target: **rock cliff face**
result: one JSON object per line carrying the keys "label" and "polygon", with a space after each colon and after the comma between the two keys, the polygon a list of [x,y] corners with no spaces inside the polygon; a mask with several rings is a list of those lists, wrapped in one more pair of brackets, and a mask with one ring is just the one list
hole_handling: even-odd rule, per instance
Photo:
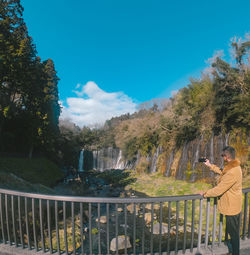
{"label": "rock cliff face", "polygon": [[221,135],[223,134],[216,135],[212,134],[209,138],[205,138],[202,136],[192,141],[184,143],[184,145],[180,148],[173,148],[168,151],[164,151],[162,147],[158,147],[155,151],[146,157],[142,157],[138,151],[136,159],[132,163],[123,158],[122,151],[118,148],[104,148],[100,150],[90,151],[84,151],[84,156],[83,169],[86,170],[94,169],[99,171],[103,171],[109,169],[136,169],[143,168],[143,171],[154,173],[153,172],[161,171],[166,176],[173,176],[177,179],[183,180],[194,181],[198,179],[208,178],[213,176],[213,173],[203,164],[198,162],[199,157],[205,157],[209,159],[211,163],[213,163],[222,168],[224,163],[221,154],[223,148],[228,145],[236,147],[237,152],[240,153],[240,161],[243,157],[243,162],[247,157],[249,144],[250,140],[249,137],[237,134],[229,135],[230,134]]}

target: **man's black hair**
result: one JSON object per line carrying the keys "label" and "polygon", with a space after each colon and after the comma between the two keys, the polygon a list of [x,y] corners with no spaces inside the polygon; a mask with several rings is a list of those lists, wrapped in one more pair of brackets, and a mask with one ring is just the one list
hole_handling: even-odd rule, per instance
{"label": "man's black hair", "polygon": [[223,148],[223,154],[227,155],[228,156],[232,159],[235,159],[235,149],[234,148],[230,146],[227,146]]}

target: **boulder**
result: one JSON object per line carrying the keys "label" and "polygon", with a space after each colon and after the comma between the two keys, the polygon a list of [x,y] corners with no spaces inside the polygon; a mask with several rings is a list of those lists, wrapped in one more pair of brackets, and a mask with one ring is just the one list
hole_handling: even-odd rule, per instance
{"label": "boulder", "polygon": [[[155,234],[159,235],[160,233],[160,224],[161,223],[157,222],[153,224],[153,234]],[[167,234],[168,232],[168,224],[164,223],[162,223],[162,228],[161,233],[163,234]]]}
{"label": "boulder", "polygon": [[[105,216],[101,216],[100,219],[100,223],[104,224],[107,223],[107,217]],[[98,218],[96,218],[96,222],[98,222]]]}
{"label": "boulder", "polygon": [[[131,214],[134,213],[134,206],[135,205],[131,204],[127,206],[127,209]],[[138,215],[138,211],[140,210],[139,205],[136,204],[135,211],[136,211],[136,215]]]}
{"label": "boulder", "polygon": [[[152,204],[146,204],[145,207],[146,209],[151,211],[152,207]],[[154,204],[153,209],[155,210],[159,210],[160,209],[160,205],[158,204]]]}
{"label": "boulder", "polygon": [[[145,213],[144,218],[146,224],[150,224],[152,220],[151,213]],[[153,218],[157,217],[156,216],[156,215],[154,212]]]}
{"label": "boulder", "polygon": [[[126,235],[120,235],[122,236],[118,236],[118,250],[122,250],[125,249],[125,240],[126,239],[127,244],[127,248],[131,248],[132,247],[128,236],[125,238],[125,236]],[[116,238],[113,238],[111,241],[110,246],[110,250],[112,251],[116,251]]]}

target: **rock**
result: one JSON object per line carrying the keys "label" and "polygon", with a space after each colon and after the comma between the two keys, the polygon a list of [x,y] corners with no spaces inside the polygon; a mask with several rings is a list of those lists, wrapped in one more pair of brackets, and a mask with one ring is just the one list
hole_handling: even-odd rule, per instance
{"label": "rock", "polygon": [[[118,250],[122,250],[125,249],[125,238],[127,243],[127,248],[131,248],[132,247],[128,236],[127,235],[126,239],[124,235],[120,235],[122,236],[118,236]],[[110,244],[110,250],[112,251],[116,251],[116,238],[113,238]]]}
{"label": "rock", "polygon": [[[178,232],[184,233],[184,226],[178,226]],[[186,232],[191,232],[191,227],[190,226],[186,226]],[[176,232],[176,226],[175,226],[171,228],[172,230]]]}
{"label": "rock", "polygon": [[[104,223],[103,224],[107,223],[107,217],[105,216],[101,216],[100,219],[100,223]],[[98,222],[98,218],[96,218],[96,222]]]}
{"label": "rock", "polygon": [[[127,206],[127,209],[131,214],[134,213],[134,206],[135,205],[131,204]],[[136,210],[136,215],[138,215],[138,211],[140,210],[139,205],[136,205],[135,212]]]}
{"label": "rock", "polygon": [[[145,213],[144,218],[144,219],[146,223],[146,224],[150,224],[152,220],[151,213]],[[153,216],[154,220],[156,217],[155,213]]]}
{"label": "rock", "polygon": [[[158,234],[159,236],[160,232],[160,223],[158,222],[154,224],[153,225],[153,234]],[[161,233],[164,234],[168,233],[168,225],[166,223],[162,223],[162,228]]]}
{"label": "rock", "polygon": [[117,209],[118,212],[123,212],[123,208],[120,207],[118,208]]}
{"label": "rock", "polygon": [[[160,205],[158,204],[154,204],[153,207],[154,210],[159,210],[160,209]],[[152,205],[150,204],[146,204],[145,208],[151,211],[152,207]]]}

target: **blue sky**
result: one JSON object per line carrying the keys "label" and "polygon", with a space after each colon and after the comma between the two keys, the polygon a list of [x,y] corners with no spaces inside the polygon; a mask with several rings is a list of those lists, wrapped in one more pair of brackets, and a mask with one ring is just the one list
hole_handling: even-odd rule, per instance
{"label": "blue sky", "polygon": [[175,1],[163,0],[27,0],[21,0],[24,10],[24,18],[37,49],[38,55],[44,60],[49,58],[53,59],[60,80],[58,85],[60,99],[64,107],[62,111],[62,118],[68,118],[80,126],[102,123],[108,118],[128,112],[133,112],[138,104],[159,97],[170,97],[172,92],[188,84],[189,77],[199,77],[202,70],[208,66],[206,60],[210,58],[219,50],[223,50],[229,60],[229,49],[230,39],[235,36],[244,37],[250,30],[250,19],[249,15],[250,5],[250,0],[211,0],[207,1],[193,0],[179,0]]}

